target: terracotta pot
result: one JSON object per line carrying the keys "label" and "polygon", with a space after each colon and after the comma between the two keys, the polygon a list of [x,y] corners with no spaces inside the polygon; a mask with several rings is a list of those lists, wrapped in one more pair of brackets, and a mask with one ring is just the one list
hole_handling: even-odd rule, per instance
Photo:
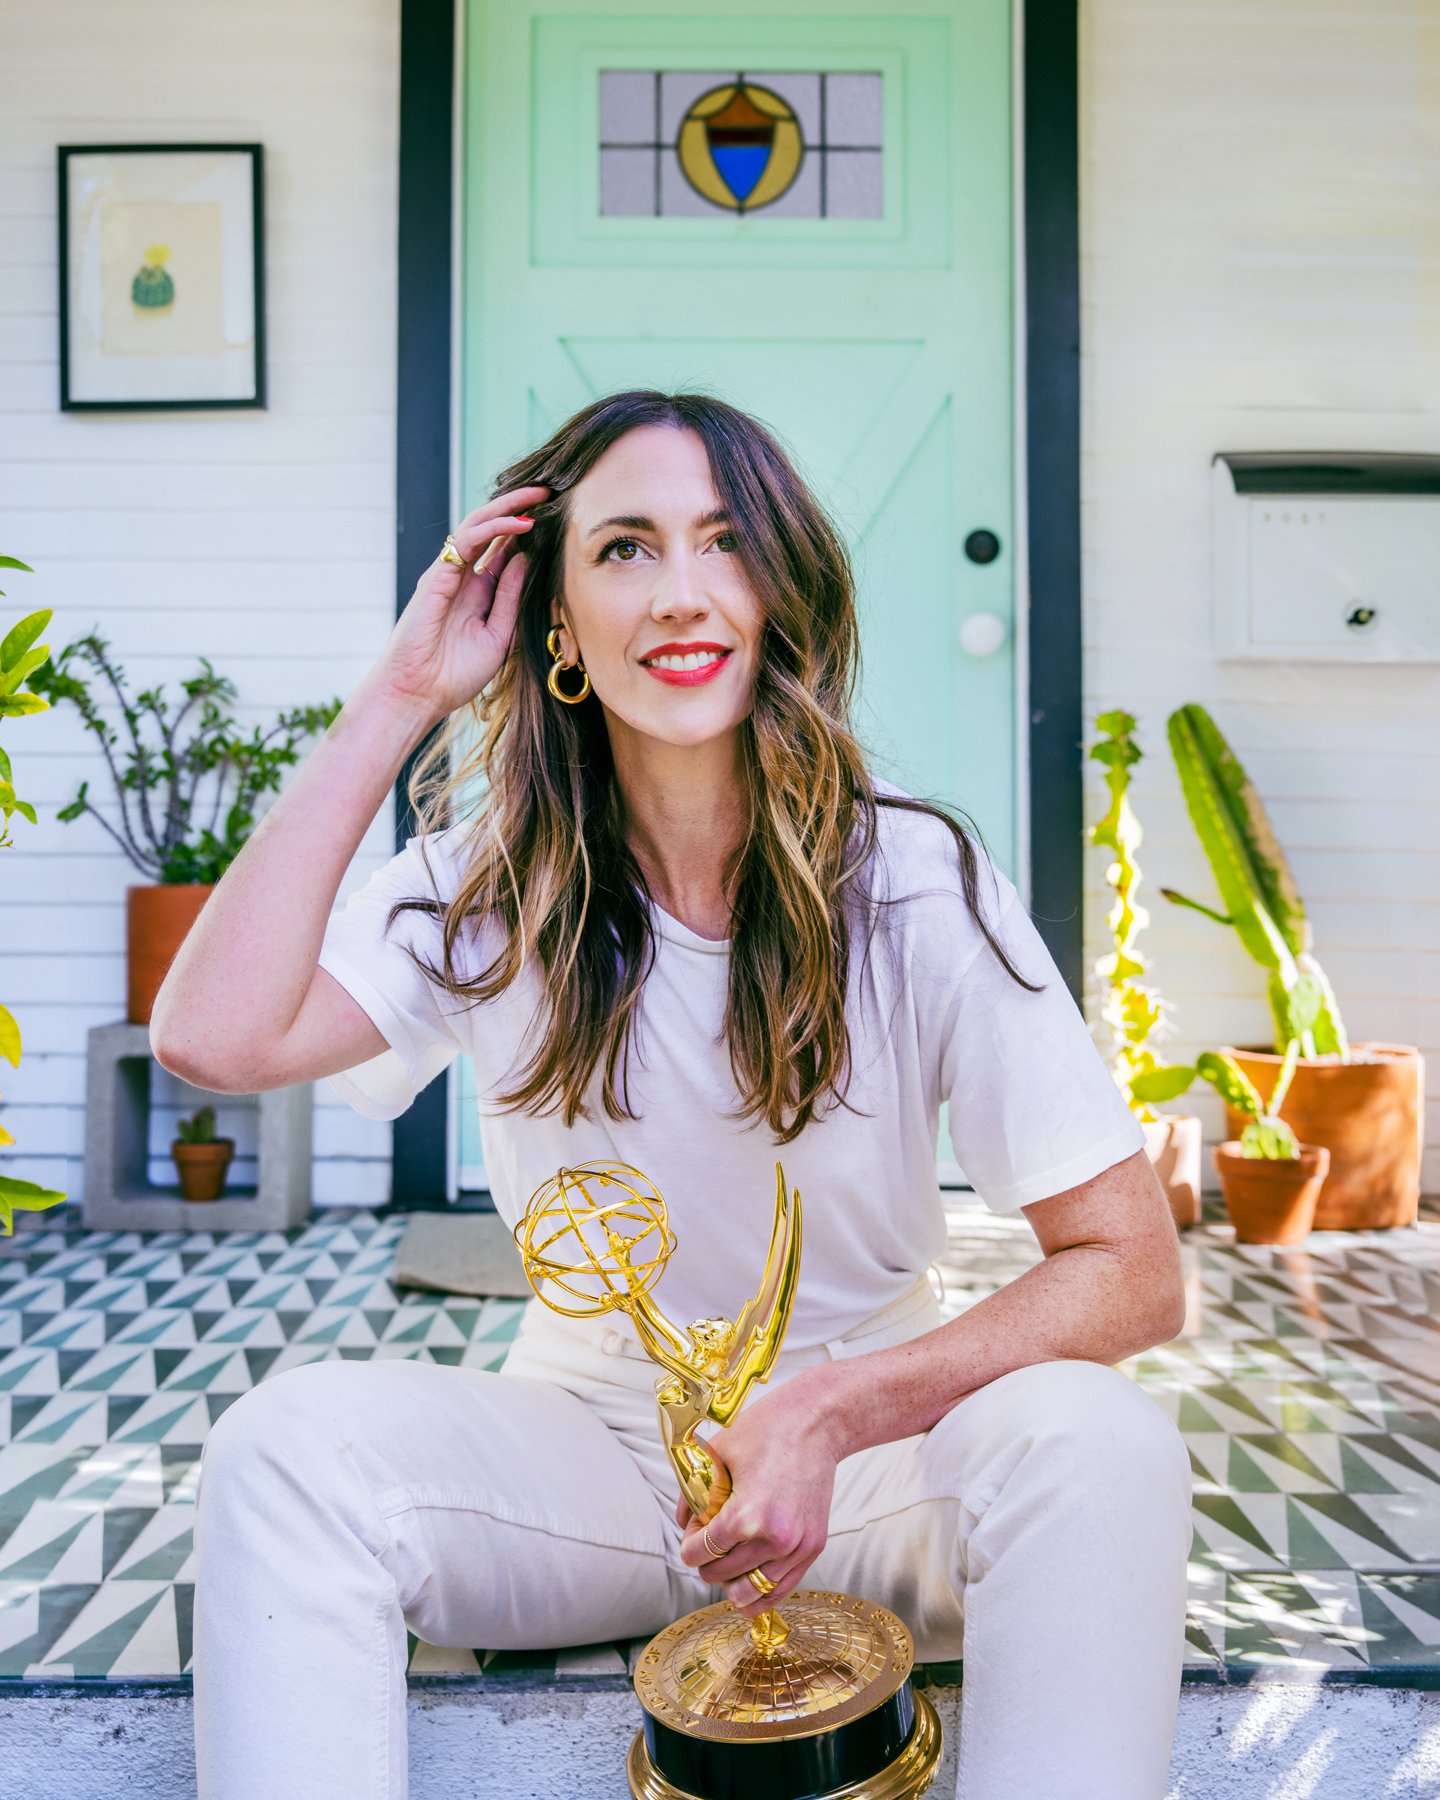
{"label": "terracotta pot", "polygon": [[1242,1243],[1292,1245],[1302,1242],[1314,1226],[1318,1198],[1331,1161],[1326,1147],[1302,1144],[1297,1159],[1252,1158],[1243,1156],[1238,1138],[1215,1146],[1214,1160],[1237,1240]]}
{"label": "terracotta pot", "polygon": [[[1371,1229],[1409,1225],[1418,1217],[1423,1139],[1423,1058],[1416,1046],[1373,1042],[1353,1045],[1351,1063],[1330,1057],[1300,1059],[1280,1112],[1301,1142],[1324,1146],[1330,1150],[1330,1167],[1317,1208],[1315,1229]],[[1226,1048],[1266,1101],[1273,1088],[1282,1059],[1268,1050]],[[1226,1107],[1227,1133],[1238,1138],[1245,1122],[1242,1115]]]}
{"label": "terracotta pot", "polygon": [[171,1151],[177,1170],[183,1198],[192,1201],[213,1201],[220,1196],[229,1164],[234,1154],[235,1140],[229,1137],[220,1137],[206,1142],[190,1142],[180,1139],[172,1141]]}
{"label": "terracotta pot", "polygon": [[1202,1140],[1202,1122],[1199,1116],[1162,1114],[1156,1121],[1142,1121],[1146,1152],[1164,1189],[1177,1228],[1186,1229],[1199,1223],[1201,1216],[1201,1191],[1200,1168]]}
{"label": "terracotta pot", "polygon": [[215,883],[131,885],[127,890],[127,1022],[149,1024],[155,998],[173,960],[209,895],[214,891]]}

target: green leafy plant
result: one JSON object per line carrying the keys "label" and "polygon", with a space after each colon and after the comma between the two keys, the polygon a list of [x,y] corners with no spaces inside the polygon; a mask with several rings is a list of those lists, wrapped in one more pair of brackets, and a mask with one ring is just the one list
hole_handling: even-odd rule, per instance
{"label": "green leafy plant", "polygon": [[[48,701],[21,684],[49,659],[49,645],[34,643],[51,619],[52,610],[43,608],[20,619],[0,642],[0,718],[7,720],[48,710]],[[11,848],[10,819],[17,811],[33,825],[38,821],[34,804],[19,798],[14,790],[12,769],[7,753],[0,747],[0,808],[5,818],[0,834],[0,847]],[[13,557],[0,555],[0,568],[32,573],[30,566]]]}
{"label": "green leafy plant", "polygon": [[1255,788],[1205,707],[1191,703],[1170,714],[1168,736],[1190,815],[1208,860],[1225,910],[1217,910],[1166,887],[1159,890],[1165,898],[1235,929],[1246,950],[1267,972],[1267,994],[1274,1021],[1276,1054],[1295,1039],[1306,1057],[1335,1053],[1350,1061],[1349,1043],[1331,985],[1311,952],[1312,931],[1289,866]]}
{"label": "green leafy plant", "polygon": [[[27,614],[11,627],[0,644],[0,718],[6,721],[47,711],[49,702],[23,685],[49,658],[49,645],[34,643],[53,616],[49,608]],[[67,1199],[67,1193],[0,1173],[0,1227],[5,1235],[12,1235],[15,1211],[42,1211]],[[12,815],[18,812],[33,825],[38,821],[34,806],[16,795],[9,755],[0,747],[0,806],[5,818],[0,847],[14,848],[9,826]],[[17,1069],[22,1055],[22,1034],[14,1015],[0,1003],[0,1053]],[[0,568],[33,573],[31,566],[11,556],[0,556]],[[0,1124],[0,1146],[8,1148],[17,1142],[13,1134]]]}
{"label": "green leafy plant", "polygon": [[[248,739],[236,732],[234,720],[218,702],[235,700],[235,684],[216,674],[208,658],[200,658],[204,673],[180,684],[186,698],[173,718],[161,687],[148,688],[129,700],[123,670],[113,662],[107,641],[94,631],[64,647],[53,667],[35,680],[36,690],[73,703],[100,744],[118,798],[120,826],[118,831],[87,797],[89,782],[82,782],[75,799],[55,816],[67,824],[87,811],[93,814],[138,870],[151,881],[168,884],[218,882],[255,827],[254,804],[262,793],[279,789],[283,769],[298,762],[297,744],[328,729],[344,703],[339,696],[325,706],[297,708],[282,715],[265,735],[257,727]],[[116,758],[120,734],[108,724],[83,677],[71,671],[72,660],[89,662],[103,675],[119,705],[127,734],[122,767]],[[216,787],[209,818],[197,827],[197,792],[204,777],[214,774]],[[197,704],[201,708],[197,727],[185,743],[180,740],[181,723]],[[141,728],[146,713],[153,719],[158,742],[146,742]],[[220,821],[227,778],[235,776],[235,795]]]}
{"label": "green leafy plant", "polygon": [[1102,737],[1087,754],[1104,768],[1110,803],[1106,812],[1089,830],[1090,841],[1115,853],[1105,877],[1116,895],[1107,916],[1113,948],[1094,962],[1094,973],[1105,989],[1100,1016],[1109,1033],[1109,1059],[1112,1073],[1131,1110],[1143,1121],[1156,1121],[1155,1104],[1178,1097],[1194,1082],[1194,1070],[1164,1064],[1150,1043],[1165,1021],[1169,1008],[1156,989],[1140,980],[1149,967],[1136,942],[1150,915],[1135,897],[1142,877],[1135,855],[1144,833],[1129,801],[1131,771],[1144,755],[1133,738],[1137,720],[1125,710],[1112,710],[1099,714],[1094,722]]}
{"label": "green leafy plant", "polygon": [[178,1137],[185,1143],[207,1143],[215,1141],[215,1114],[213,1105],[207,1102],[190,1118],[177,1120]]}
{"label": "green leafy plant", "polygon": [[1292,1128],[1278,1115],[1295,1070],[1300,1050],[1299,1039],[1290,1039],[1268,1105],[1233,1059],[1216,1052],[1205,1052],[1197,1058],[1194,1072],[1211,1083],[1230,1106],[1249,1116],[1240,1139],[1242,1156],[1272,1160],[1292,1160],[1299,1156],[1299,1145]]}

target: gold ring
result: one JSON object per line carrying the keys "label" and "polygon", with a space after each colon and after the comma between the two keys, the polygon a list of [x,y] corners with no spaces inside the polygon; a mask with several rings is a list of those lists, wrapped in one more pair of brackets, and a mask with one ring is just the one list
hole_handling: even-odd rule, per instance
{"label": "gold ring", "polygon": [[447,534],[439,560],[459,566],[465,566],[463,557],[458,551],[453,534]]}
{"label": "gold ring", "polygon": [[716,1547],[710,1539],[708,1532],[708,1523],[702,1529],[702,1539],[713,1558],[719,1559],[729,1552]]}
{"label": "gold ring", "polygon": [[758,1591],[763,1595],[767,1595],[773,1592],[777,1584],[762,1574],[760,1570],[756,1569],[748,1572],[748,1578]]}

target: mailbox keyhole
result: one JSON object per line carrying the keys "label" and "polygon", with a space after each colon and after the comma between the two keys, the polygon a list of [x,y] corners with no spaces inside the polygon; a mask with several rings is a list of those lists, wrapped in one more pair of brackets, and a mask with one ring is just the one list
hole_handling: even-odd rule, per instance
{"label": "mailbox keyhole", "polygon": [[1378,608],[1361,604],[1354,607],[1346,617],[1346,625],[1354,631],[1364,631],[1372,626],[1378,615]]}

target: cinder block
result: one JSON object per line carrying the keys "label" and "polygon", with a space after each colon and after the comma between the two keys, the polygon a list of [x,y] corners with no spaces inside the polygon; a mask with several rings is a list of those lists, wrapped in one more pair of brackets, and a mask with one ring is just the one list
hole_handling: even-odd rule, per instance
{"label": "cinder block", "polygon": [[[148,1180],[148,1137],[153,1060],[147,1025],[123,1021],[91,1028],[88,1033],[83,1226],[103,1230],[284,1230],[301,1224],[311,1215],[314,1084],[309,1082],[259,1094],[257,1187],[228,1189],[215,1201],[186,1201],[177,1184],[159,1186]],[[201,1102],[223,1096],[183,1083]]]}

